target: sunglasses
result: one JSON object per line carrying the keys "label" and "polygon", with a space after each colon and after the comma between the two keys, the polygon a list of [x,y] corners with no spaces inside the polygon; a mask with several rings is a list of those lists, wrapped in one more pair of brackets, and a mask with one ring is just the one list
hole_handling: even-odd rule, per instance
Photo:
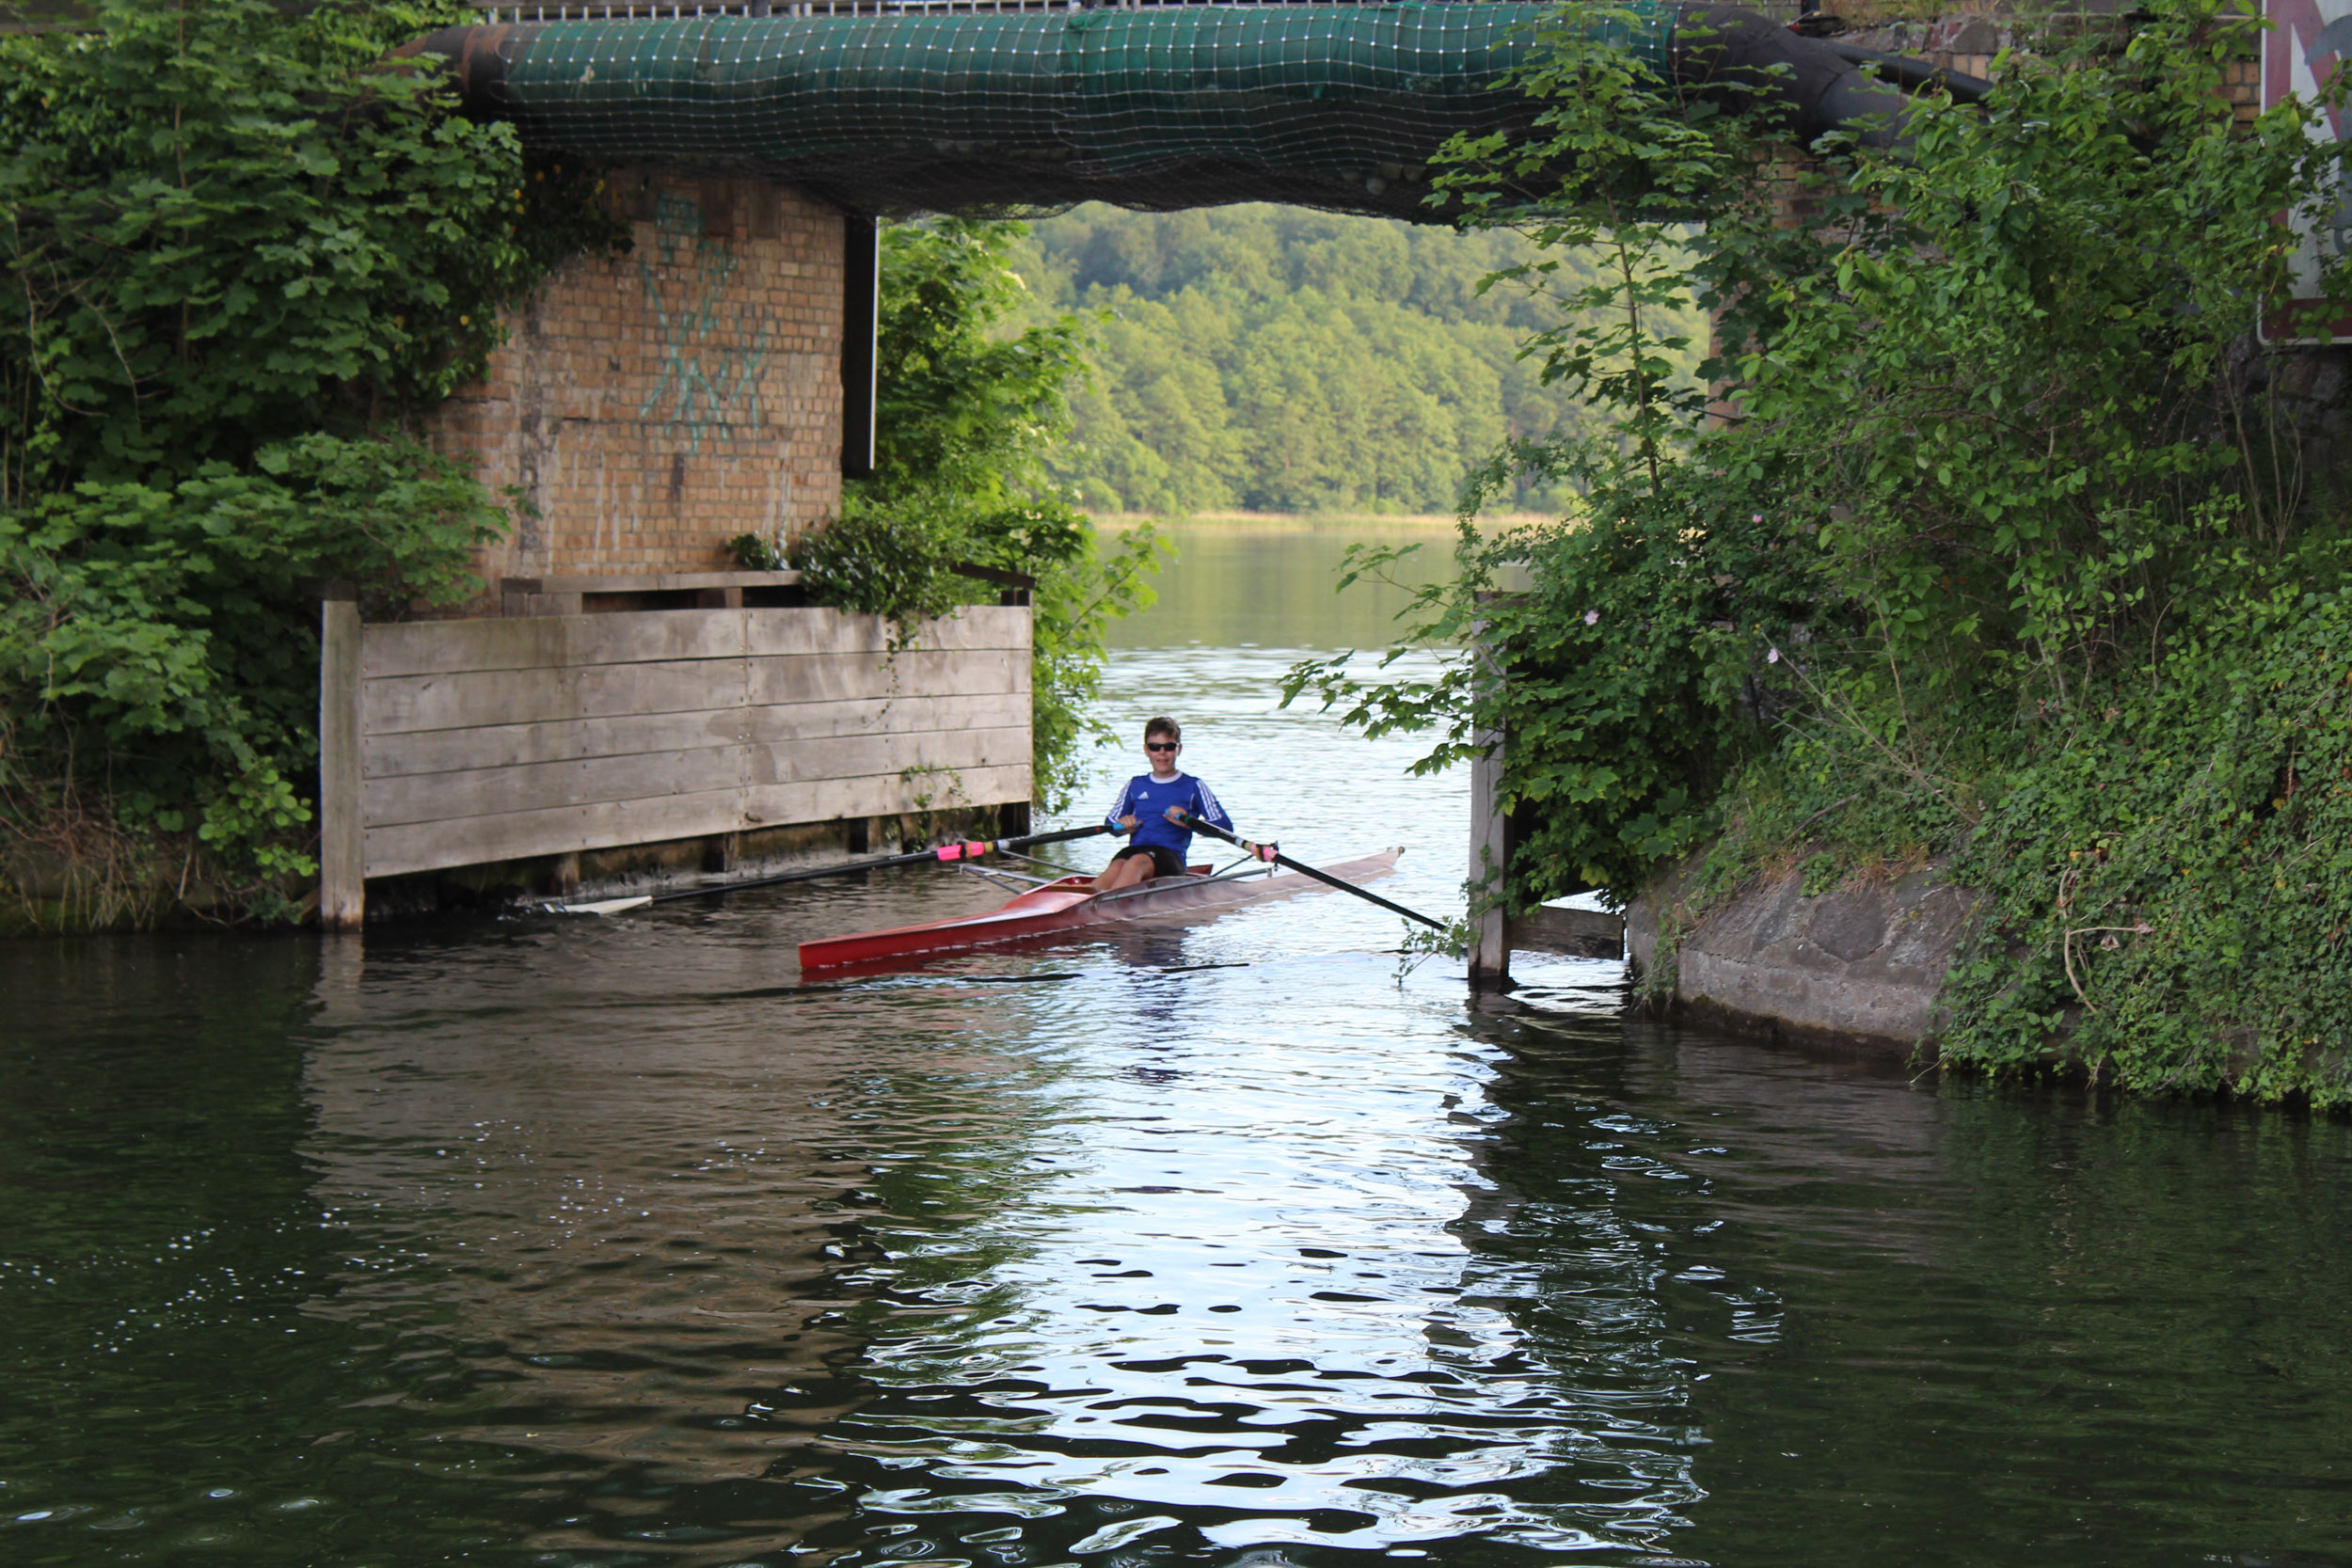
{"label": "sunglasses", "polygon": [[1151,742],[1147,741],[1145,747],[1146,751],[1151,752],[1172,752],[1180,749],[1178,742]]}

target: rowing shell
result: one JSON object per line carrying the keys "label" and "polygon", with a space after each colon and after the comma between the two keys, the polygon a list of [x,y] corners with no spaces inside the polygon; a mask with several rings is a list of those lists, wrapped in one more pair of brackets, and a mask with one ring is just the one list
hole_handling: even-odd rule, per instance
{"label": "rowing shell", "polygon": [[[1209,876],[1203,868],[1183,876],[1154,879],[1110,894],[1092,894],[1089,876],[1070,876],[1022,893],[996,911],[818,940],[800,944],[800,961],[804,971],[995,944],[1057,934],[1089,927],[1262,903],[1324,888],[1303,875],[1267,874],[1255,866],[1234,873]],[[1353,885],[1389,874],[1404,851],[1394,848],[1317,868]]]}

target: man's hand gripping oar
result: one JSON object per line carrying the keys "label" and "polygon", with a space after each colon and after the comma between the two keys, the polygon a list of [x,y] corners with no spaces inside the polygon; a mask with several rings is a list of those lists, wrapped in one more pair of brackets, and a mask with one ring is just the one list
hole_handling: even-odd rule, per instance
{"label": "man's hand gripping oar", "polygon": [[1354,895],[1441,932],[1449,929],[1444,924],[1279,853],[1273,844],[1253,844],[1188,814],[1171,811],[1171,819],[1186,830],[1220,839],[1255,856]]}

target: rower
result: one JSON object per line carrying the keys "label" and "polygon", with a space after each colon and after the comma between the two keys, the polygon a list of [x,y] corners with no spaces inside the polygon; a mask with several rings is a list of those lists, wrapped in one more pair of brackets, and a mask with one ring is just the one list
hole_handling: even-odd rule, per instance
{"label": "rower", "polygon": [[[1232,824],[1206,783],[1181,773],[1176,765],[1182,750],[1181,728],[1174,719],[1163,715],[1147,721],[1143,746],[1152,772],[1131,778],[1105,818],[1112,832],[1130,834],[1130,841],[1092,881],[1098,895],[1136,885],[1153,878],[1184,876],[1193,832],[1180,823],[1190,816],[1231,832]],[[1260,860],[1272,861],[1275,846],[1248,846]]]}

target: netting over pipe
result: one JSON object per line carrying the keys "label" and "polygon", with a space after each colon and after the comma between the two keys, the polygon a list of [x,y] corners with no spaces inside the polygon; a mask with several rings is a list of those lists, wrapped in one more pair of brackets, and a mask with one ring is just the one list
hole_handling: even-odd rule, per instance
{"label": "netting over pipe", "polygon": [[[1422,166],[1452,134],[1524,130],[1535,107],[1503,80],[1534,45],[1534,25],[1559,7],[1515,3],[1295,6],[1231,5],[1012,14],[635,19],[493,25],[437,33],[419,47],[452,57],[469,105],[514,120],[530,143],[590,157],[790,179],[866,212],[1045,210],[1094,198],[1152,210],[1257,199],[1427,219]],[[1749,12],[1643,0],[1590,25],[1673,81],[1753,75],[1756,48],[1779,62],[1809,43]],[[1885,112],[1898,96],[1857,78],[1846,96]],[[1766,80],[1784,96],[1802,88],[1807,58]]]}

